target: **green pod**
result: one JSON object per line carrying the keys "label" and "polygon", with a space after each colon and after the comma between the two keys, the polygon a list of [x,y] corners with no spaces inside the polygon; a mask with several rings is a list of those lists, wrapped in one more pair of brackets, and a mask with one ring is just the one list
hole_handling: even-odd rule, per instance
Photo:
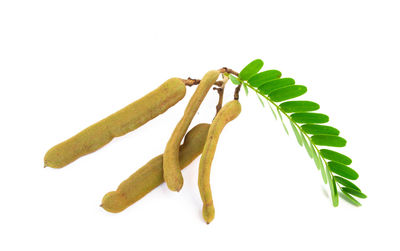
{"label": "green pod", "polygon": [[[143,197],[164,182],[163,175],[163,155],[161,154],[151,160],[119,185],[118,190],[107,193],[103,198],[101,206],[107,211],[114,213],[117,213],[122,211]],[[179,158],[180,168],[182,169],[189,165],[202,152],[210,125],[208,124],[199,124],[189,131],[184,139],[184,143],[180,146],[179,153]]]}
{"label": "green pod", "polygon": [[97,150],[107,144],[115,137],[121,136],[136,129],[169,109],[184,97],[186,92],[185,84],[178,78],[171,78],[154,90],[138,100],[85,129],[74,136],[50,149],[46,154],[44,158],[44,165],[55,168],[61,168],[81,157]]}
{"label": "green pod", "polygon": [[182,188],[183,184],[183,178],[181,173],[181,169],[179,165],[179,146],[190,125],[191,122],[196,113],[205,97],[212,86],[216,81],[220,73],[215,70],[211,70],[205,74],[195,91],[188,104],[184,112],[183,116],[176,126],[167,144],[164,152],[163,159],[164,178],[167,185],[170,190],[174,191],[178,191]]}
{"label": "green pod", "polygon": [[215,153],[219,137],[225,125],[234,119],[240,114],[241,110],[241,106],[238,100],[234,100],[225,104],[218,113],[214,119],[210,127],[200,161],[199,168],[198,184],[201,197],[203,204],[203,217],[208,224],[213,220],[215,215],[215,211],[213,203],[210,182],[210,178],[211,166]]}

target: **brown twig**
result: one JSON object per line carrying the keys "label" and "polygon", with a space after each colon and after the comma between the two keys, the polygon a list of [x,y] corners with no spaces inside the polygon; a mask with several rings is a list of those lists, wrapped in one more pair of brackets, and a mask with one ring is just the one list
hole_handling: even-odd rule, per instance
{"label": "brown twig", "polygon": [[[216,108],[218,113],[222,106],[224,90],[224,87],[227,81],[228,81],[228,77],[224,75],[224,79],[219,81],[216,81],[214,85],[219,86],[219,88],[215,87],[212,89],[217,91],[219,95],[219,101]],[[189,77],[186,79],[181,79],[185,84],[187,86],[199,85],[200,81],[199,79],[193,79]],[[221,74],[227,73],[230,74],[234,75],[238,77],[239,73],[231,69],[226,67],[222,67],[222,68],[218,70]],[[239,99],[239,93],[242,85],[238,85],[235,89],[234,95],[234,99],[237,100]]]}
{"label": "brown twig", "polygon": [[220,73],[227,73],[232,74],[236,76],[240,75],[239,74],[239,73],[229,68],[225,67],[224,67],[220,69],[219,68]]}
{"label": "brown twig", "polygon": [[241,86],[241,84],[239,85],[235,88],[234,96],[234,100],[238,100],[239,98],[239,94]]}
{"label": "brown twig", "polygon": [[218,113],[222,107],[224,91],[225,86],[229,79],[227,76],[224,76],[222,81],[219,81],[223,83],[222,84],[220,87],[214,87],[213,90],[217,90],[218,94],[219,94],[219,98],[218,103],[216,107],[216,114],[218,114]]}
{"label": "brown twig", "polygon": [[[189,77],[186,79],[181,79],[184,83],[185,85],[191,87],[189,86],[197,85],[201,82],[200,81],[199,79],[193,79]],[[213,84],[217,86],[222,86],[223,82],[224,81],[217,81]]]}
{"label": "brown twig", "polygon": [[186,86],[190,86],[197,85],[200,83],[200,80],[196,79],[193,79],[189,77],[186,79],[181,79],[184,83]]}

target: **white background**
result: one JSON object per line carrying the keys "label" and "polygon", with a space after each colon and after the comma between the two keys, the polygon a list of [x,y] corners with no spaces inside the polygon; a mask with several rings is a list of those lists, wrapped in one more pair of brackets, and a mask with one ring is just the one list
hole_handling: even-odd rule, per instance
{"label": "white background", "polygon": [[[0,168],[0,250],[215,250],[367,250],[399,250],[400,211],[399,194],[399,129],[396,123],[399,107],[399,11],[397,1],[100,1],[0,1],[0,105],[1,109]],[[339,208],[333,208],[328,195],[329,190],[305,150],[299,147],[293,134],[288,137],[267,108],[262,108],[255,96],[241,94],[242,114],[226,127],[220,139],[211,175],[216,217],[210,225],[205,224],[201,215],[202,205],[197,186],[198,159],[184,171],[185,184],[180,193],[170,192],[164,184],[120,214],[111,214],[99,207],[102,197],[150,159],[162,152],[195,87],[188,88],[186,97],[166,113],[126,136],[114,140],[99,151],[84,157],[62,169],[43,168],[43,156],[49,148],[144,95],[172,76],[201,78],[206,71],[226,66],[238,71],[256,57],[265,61],[264,69],[275,69],[307,86],[309,91],[303,98],[319,102],[322,111],[331,117],[330,125],[340,129],[348,144],[341,151],[353,158],[352,166],[361,176],[356,182],[369,197],[357,208],[341,199]],[[192,124],[211,121],[218,97],[215,91],[209,93]],[[225,101],[233,99],[233,87],[231,83],[226,90]]]}

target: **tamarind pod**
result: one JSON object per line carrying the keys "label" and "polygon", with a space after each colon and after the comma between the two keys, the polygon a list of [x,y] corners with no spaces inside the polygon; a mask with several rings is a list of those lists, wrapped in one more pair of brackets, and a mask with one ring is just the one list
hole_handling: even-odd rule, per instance
{"label": "tamarind pod", "polygon": [[94,152],[108,143],[115,137],[121,136],[136,129],[152,119],[163,113],[178,102],[185,96],[186,90],[185,84],[178,78],[171,78],[156,89],[139,99],[118,111],[105,118],[83,130],[74,136],[59,144],[53,147],[45,154],[44,161],[44,165],[56,168],[61,168],[81,157],[87,154]]}
{"label": "tamarind pod", "polygon": [[211,70],[206,73],[200,82],[189,102],[184,112],[183,116],[175,128],[167,144],[164,152],[163,159],[164,179],[169,189],[173,191],[178,191],[182,188],[183,184],[183,178],[180,170],[179,163],[179,146],[192,120],[205,97],[211,87],[216,81],[219,75],[219,71]]}
{"label": "tamarind pod", "polygon": [[212,160],[213,160],[217,145],[219,137],[222,131],[226,124],[236,118],[240,114],[241,110],[241,106],[238,100],[234,100],[225,104],[218,113],[214,119],[210,127],[200,161],[199,168],[198,184],[201,197],[203,204],[203,210],[202,208],[203,217],[207,224],[208,224],[214,219],[215,213],[212,196],[210,182],[210,176]]}
{"label": "tamarind pod", "polygon": [[[155,188],[164,182],[163,175],[163,155],[161,154],[151,160],[119,185],[118,190],[107,193],[103,198],[101,206],[107,211],[114,213],[117,213],[122,211],[143,197]],[[208,124],[198,124],[185,135],[184,143],[180,146],[179,155],[179,162],[181,169],[185,168],[188,165],[202,152],[210,125]]]}

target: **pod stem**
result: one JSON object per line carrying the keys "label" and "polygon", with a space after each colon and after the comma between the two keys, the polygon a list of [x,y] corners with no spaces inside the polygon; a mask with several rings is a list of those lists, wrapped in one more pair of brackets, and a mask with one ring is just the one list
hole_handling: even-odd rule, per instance
{"label": "pod stem", "polygon": [[[231,69],[226,67],[222,67],[219,71],[222,73],[231,74],[236,76],[237,78],[239,75],[239,73]],[[241,88],[241,84],[239,85],[235,88],[234,96],[234,100],[239,100],[239,93]]]}
{"label": "pod stem", "polygon": [[238,85],[235,89],[234,96],[234,100],[239,100],[239,94],[242,84]]}
{"label": "pod stem", "polygon": [[218,103],[216,107],[216,116],[222,107],[224,91],[225,86],[229,79],[226,75],[223,75],[223,81],[222,79],[223,85],[222,83],[221,87],[214,87],[213,90],[217,90],[218,94],[219,94],[219,98]]}

